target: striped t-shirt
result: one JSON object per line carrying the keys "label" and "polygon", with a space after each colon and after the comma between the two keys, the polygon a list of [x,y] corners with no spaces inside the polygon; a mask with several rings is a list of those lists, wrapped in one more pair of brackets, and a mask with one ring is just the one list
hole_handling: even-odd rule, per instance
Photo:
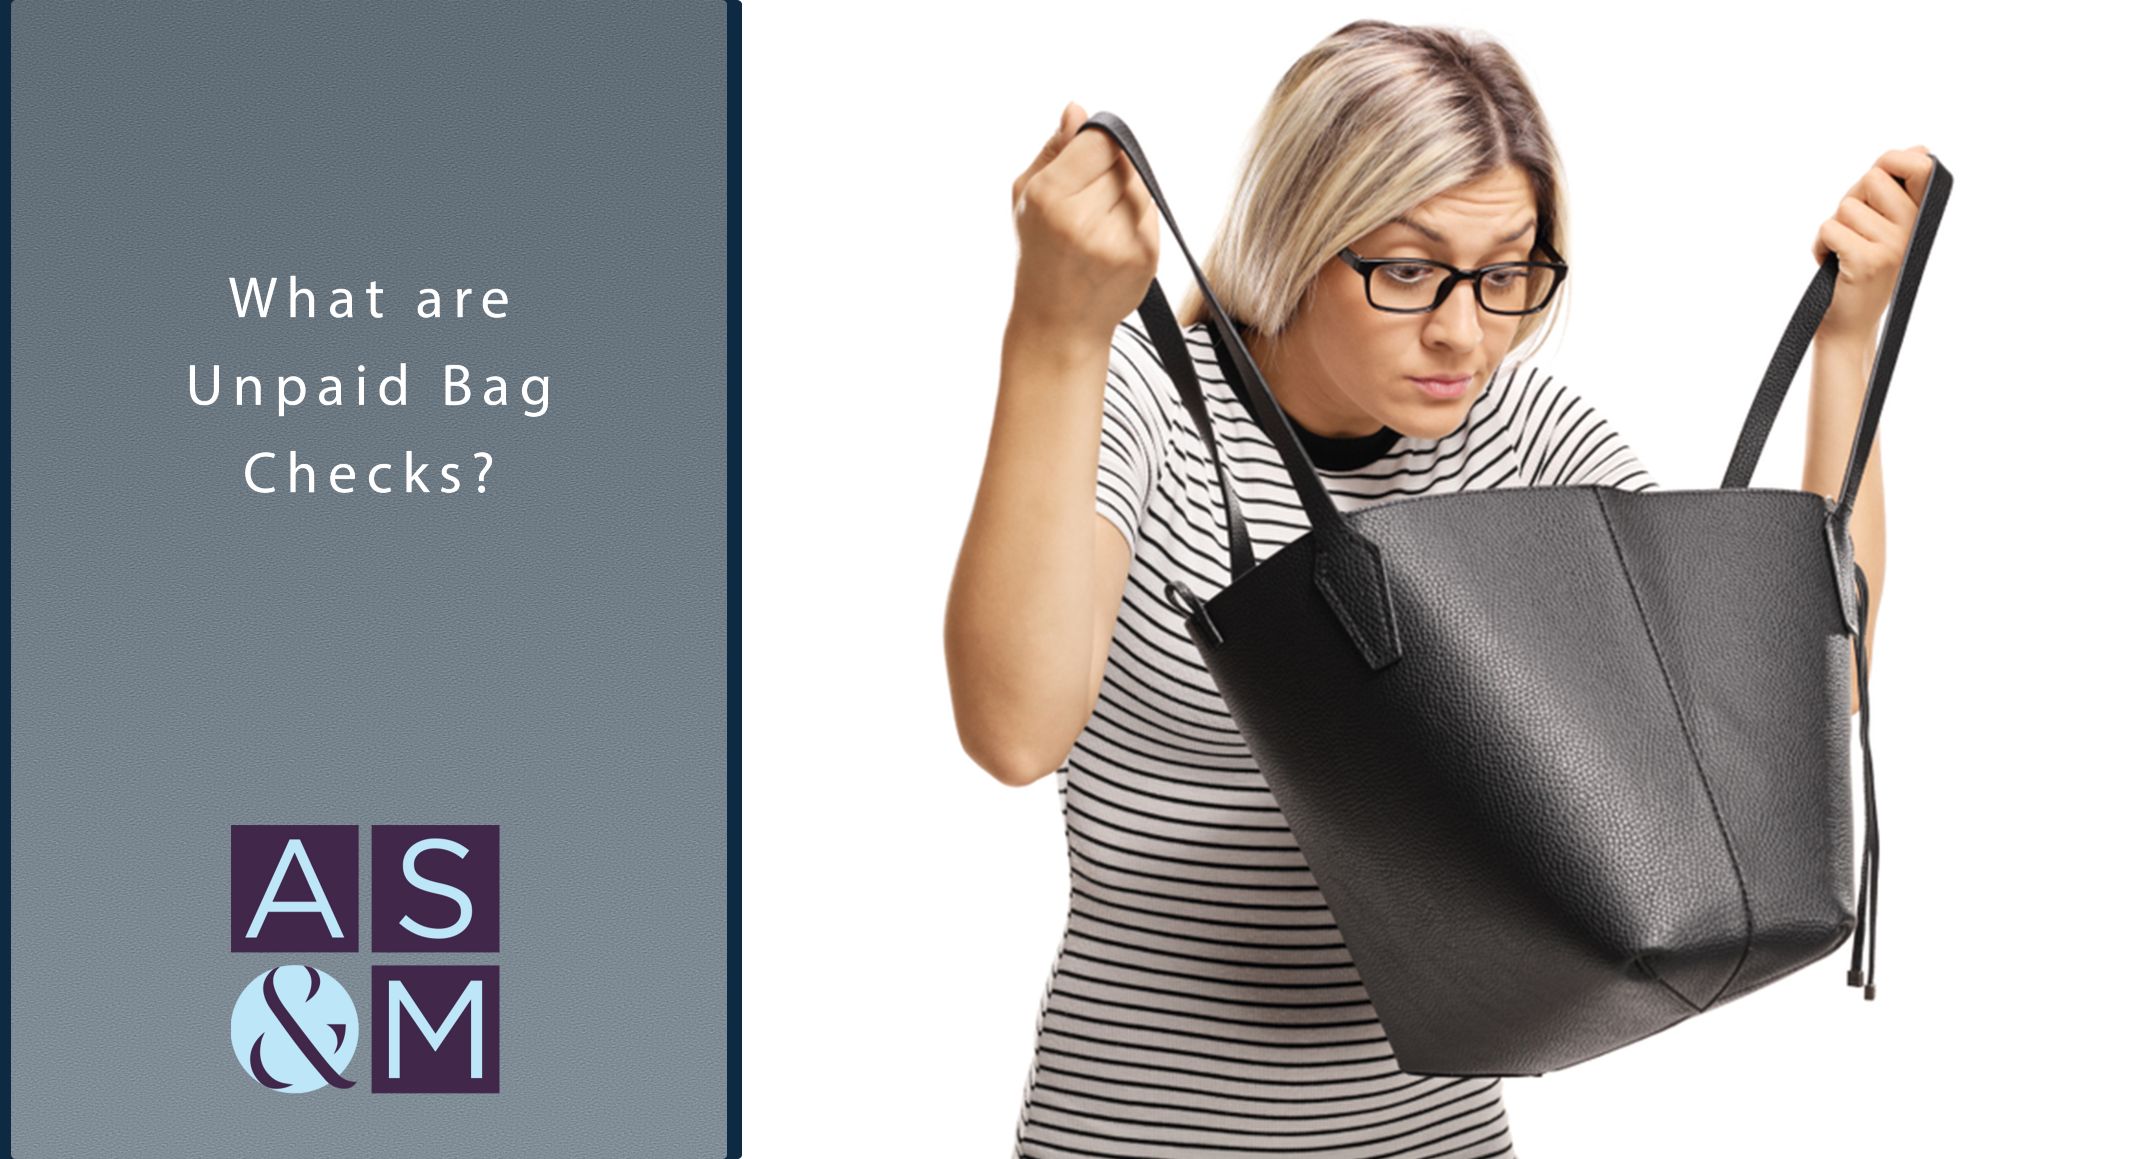
{"label": "striped t-shirt", "polygon": [[[1016,1131],[1016,1159],[1289,1156],[1329,1159],[1464,1159],[1515,1154],[1497,1078],[1424,1077],[1400,1071],[1323,896],[1166,592],[1175,577],[1206,598],[1231,578],[1222,500],[1209,451],[1135,316],[1115,331],[1104,401],[1095,508],[1127,537],[1133,555],[1097,704],[1056,776],[1066,829],[1071,880],[1070,914],[1038,1013],[1035,1051]],[[1600,484],[1638,491],[1658,486],[1612,426],[1570,388],[1527,366],[1498,369],[1455,432],[1434,441],[1383,430],[1365,438],[1327,439],[1296,428],[1340,511],[1413,495],[1504,487]],[[1207,323],[1183,331],[1258,561],[1306,532],[1308,523],[1279,456],[1219,363]]]}

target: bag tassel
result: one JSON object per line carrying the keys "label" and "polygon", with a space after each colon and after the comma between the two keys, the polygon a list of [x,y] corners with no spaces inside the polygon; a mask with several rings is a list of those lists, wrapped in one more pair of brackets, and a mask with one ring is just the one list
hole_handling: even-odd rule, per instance
{"label": "bag tassel", "polygon": [[1879,836],[1873,766],[1869,735],[1871,708],[1866,671],[1868,589],[1865,572],[1854,564],[1859,602],[1859,633],[1854,654],[1860,703],[1859,714],[1860,740],[1864,764],[1866,829],[1859,887],[1852,962],[1846,984],[1864,987],[1864,999],[1874,1000],[1876,992],[1877,966],[1877,904],[1879,865]]}

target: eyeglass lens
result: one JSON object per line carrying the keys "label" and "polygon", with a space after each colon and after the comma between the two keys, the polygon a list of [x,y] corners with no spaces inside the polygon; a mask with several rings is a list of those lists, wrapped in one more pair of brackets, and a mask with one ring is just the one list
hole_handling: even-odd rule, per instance
{"label": "eyeglass lens", "polygon": [[[1547,302],[1555,286],[1554,267],[1539,263],[1514,265],[1488,270],[1477,279],[1477,292],[1484,307],[1493,312],[1518,313],[1535,311]],[[1373,304],[1385,310],[1423,310],[1429,307],[1449,271],[1431,264],[1399,263],[1377,267],[1370,272],[1370,288]],[[1467,293],[1467,286],[1457,285],[1451,293]]]}

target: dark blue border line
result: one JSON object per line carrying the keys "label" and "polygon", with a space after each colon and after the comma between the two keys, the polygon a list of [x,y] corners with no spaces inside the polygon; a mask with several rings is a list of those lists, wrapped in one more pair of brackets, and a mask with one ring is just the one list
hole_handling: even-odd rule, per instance
{"label": "dark blue border line", "polygon": [[[740,1159],[742,1124],[741,1034],[741,0],[727,0],[727,1139],[723,1159]],[[0,403],[6,403],[7,448],[0,448],[0,466],[8,465],[14,430],[12,429],[12,361],[0,370]],[[12,762],[9,757],[7,798],[0,799],[0,847],[12,867]],[[3,1108],[8,1132],[12,1141],[12,1001],[7,1032],[9,1067],[0,1074],[0,1108]],[[9,504],[0,512],[0,527],[11,543],[11,564],[6,584],[12,608],[12,473],[9,471]],[[12,180],[0,185],[0,206],[12,222]],[[9,892],[0,896],[0,920],[5,920],[11,931],[12,869]],[[12,19],[7,33],[8,61],[6,67],[12,125]],[[0,966],[12,978],[12,934],[0,952]],[[11,675],[10,740],[12,753],[12,675],[14,662],[11,631],[8,648]],[[10,350],[13,343],[12,310],[7,322]],[[13,237],[9,240],[12,271]],[[7,167],[11,179],[12,149]]]}
{"label": "dark blue border line", "polygon": [[[9,1066],[0,1077],[0,1104],[4,1104],[12,1158],[13,1119],[12,1115],[13,1015],[12,992],[12,799],[13,679],[14,669],[12,617],[13,602],[12,473],[12,364],[13,336],[12,312],[9,308],[7,324],[11,357],[5,369],[0,369],[0,401],[6,402],[8,438],[7,449],[0,449],[0,463],[7,463],[9,503],[0,515],[0,527],[5,529],[11,548],[7,588],[11,613],[11,628],[8,645],[10,684],[8,791],[0,805],[0,849],[5,852],[9,866],[9,891],[0,900],[0,918],[5,918],[10,932],[4,955],[0,955],[10,983],[9,1022],[7,1034]],[[0,297],[11,301],[14,240],[12,225],[12,128],[14,112],[12,74],[12,0],[11,17],[7,38],[9,52],[6,68],[11,130],[11,147],[7,170],[8,180],[0,183],[0,206],[4,206],[10,221],[10,290]]]}
{"label": "dark blue border line", "polygon": [[727,184],[725,194],[728,219],[726,336],[727,434],[728,683],[727,688],[727,922],[727,1136],[724,1159],[737,1159],[741,1154],[741,800],[741,568],[740,564],[742,472],[741,433],[741,238],[741,46],[742,0],[726,0],[727,130]]}

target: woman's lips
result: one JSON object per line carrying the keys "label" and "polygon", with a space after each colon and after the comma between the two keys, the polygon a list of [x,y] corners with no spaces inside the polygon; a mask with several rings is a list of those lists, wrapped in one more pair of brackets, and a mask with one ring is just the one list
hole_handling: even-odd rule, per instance
{"label": "woman's lips", "polygon": [[1410,380],[1425,394],[1430,397],[1445,399],[1460,397],[1467,393],[1474,376],[1466,375],[1450,378],[1425,378],[1411,377]]}

